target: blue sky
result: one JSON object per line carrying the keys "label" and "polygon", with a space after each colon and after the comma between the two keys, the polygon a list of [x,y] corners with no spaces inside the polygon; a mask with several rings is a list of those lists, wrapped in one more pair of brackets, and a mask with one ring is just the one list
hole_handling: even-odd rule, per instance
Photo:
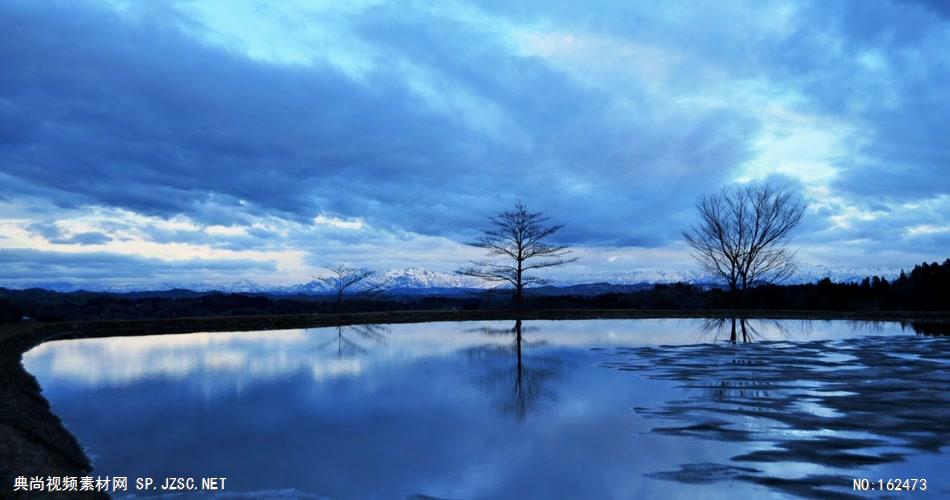
{"label": "blue sky", "polygon": [[779,180],[800,191],[810,208],[793,242],[803,263],[842,267],[907,267],[924,260],[944,260],[950,247],[950,92],[950,10],[940,1],[854,1],[580,2],[176,1],[0,1],[0,264],[0,285],[53,280],[103,283],[254,280],[269,283],[303,282],[323,266],[339,262],[381,269],[416,266],[449,272],[480,253],[465,246],[487,215],[521,200],[567,225],[560,237],[582,258],[563,273],[582,274],[658,269],[684,271],[694,268],[679,232],[693,220],[696,197],[733,183]]}

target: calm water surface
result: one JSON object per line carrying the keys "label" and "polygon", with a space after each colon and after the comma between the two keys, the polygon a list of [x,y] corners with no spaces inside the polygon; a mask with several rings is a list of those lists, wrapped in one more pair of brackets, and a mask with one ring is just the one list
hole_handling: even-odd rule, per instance
{"label": "calm water surface", "polygon": [[936,496],[947,494],[948,357],[950,338],[922,336],[893,323],[871,325],[842,322],[752,321],[732,332],[731,322],[673,319],[442,323],[70,340],[44,343],[23,356],[26,368],[37,377],[54,410],[85,447],[99,475],[136,477],[225,476],[228,493],[253,497],[403,498],[421,495],[443,498],[720,498],[851,494],[851,477],[925,477]]}

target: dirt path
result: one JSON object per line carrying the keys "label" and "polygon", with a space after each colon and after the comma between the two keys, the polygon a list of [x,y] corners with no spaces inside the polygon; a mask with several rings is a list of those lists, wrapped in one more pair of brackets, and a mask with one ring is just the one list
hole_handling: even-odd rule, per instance
{"label": "dirt path", "polygon": [[[12,495],[14,480],[17,476],[34,477],[60,476],[79,477],[90,475],[92,465],[76,439],[63,425],[59,418],[51,412],[48,401],[42,396],[41,389],[35,378],[24,370],[21,363],[21,354],[45,340],[51,330],[48,326],[33,324],[22,324],[0,330],[0,438],[0,496]],[[38,494],[30,491],[29,498],[108,498],[100,494],[58,493]]]}

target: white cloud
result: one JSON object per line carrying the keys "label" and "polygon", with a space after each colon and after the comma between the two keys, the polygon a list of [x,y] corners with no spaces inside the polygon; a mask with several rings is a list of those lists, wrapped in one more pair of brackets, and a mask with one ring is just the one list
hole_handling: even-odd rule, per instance
{"label": "white cloud", "polygon": [[353,219],[347,220],[335,217],[330,217],[320,214],[314,218],[314,223],[320,225],[327,225],[338,228],[357,230],[363,229],[364,225],[363,221],[359,219]]}

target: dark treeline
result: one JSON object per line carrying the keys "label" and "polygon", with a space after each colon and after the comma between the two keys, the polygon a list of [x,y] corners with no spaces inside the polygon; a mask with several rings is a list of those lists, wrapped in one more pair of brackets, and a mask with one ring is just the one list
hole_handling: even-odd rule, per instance
{"label": "dark treeline", "polygon": [[[512,306],[510,292],[499,290],[463,296],[382,296],[371,299],[351,299],[339,304],[333,296],[277,296],[179,291],[121,294],[82,292],[60,293],[36,289],[26,290],[9,290],[0,288],[0,320],[15,321],[23,315],[42,321],[109,319],[138,319],[250,315],[303,314],[402,310],[475,309],[506,309]],[[950,258],[942,263],[920,264],[892,281],[878,277],[869,277],[858,283],[835,283],[826,278],[814,284],[796,285],[764,285],[751,288],[744,293],[740,307],[747,309],[839,311],[950,311]],[[590,296],[537,294],[526,293],[522,307],[526,309],[653,309],[684,310],[727,309],[733,306],[727,290],[683,284],[671,284],[632,292],[603,294]]]}
{"label": "dark treeline", "polygon": [[0,316],[9,321],[25,316],[41,321],[116,319],[155,319],[193,317],[332,313],[405,310],[425,310],[479,308],[480,299],[437,297],[425,297],[402,300],[386,297],[371,299],[352,299],[338,305],[336,296],[299,296],[285,297],[249,294],[212,292],[198,293],[184,290],[147,294],[143,293],[123,294],[80,292],[61,293],[38,289],[12,290],[0,288]]}
{"label": "dark treeline", "polygon": [[921,311],[950,310],[950,258],[941,264],[936,263],[916,265],[909,275],[903,272],[893,282],[877,276],[866,278],[859,283],[834,283],[826,278],[815,284],[792,286],[764,286],[753,289],[748,298],[748,307],[759,308],[874,311],[882,310],[895,311],[908,310]]}
{"label": "dark treeline", "polygon": [[[903,272],[892,281],[876,276],[866,278],[860,282],[835,283],[826,277],[815,284],[791,285],[764,285],[751,288],[744,292],[739,308],[744,309],[847,311],[950,311],[950,258],[941,263],[925,263],[915,266],[909,274]],[[719,288],[705,289],[685,284],[657,285],[653,289],[623,294],[606,294],[586,299],[554,297],[549,302],[557,302],[560,307],[570,307],[571,301],[587,307],[608,308],[685,309],[728,309],[732,307],[732,298],[728,291]]]}

